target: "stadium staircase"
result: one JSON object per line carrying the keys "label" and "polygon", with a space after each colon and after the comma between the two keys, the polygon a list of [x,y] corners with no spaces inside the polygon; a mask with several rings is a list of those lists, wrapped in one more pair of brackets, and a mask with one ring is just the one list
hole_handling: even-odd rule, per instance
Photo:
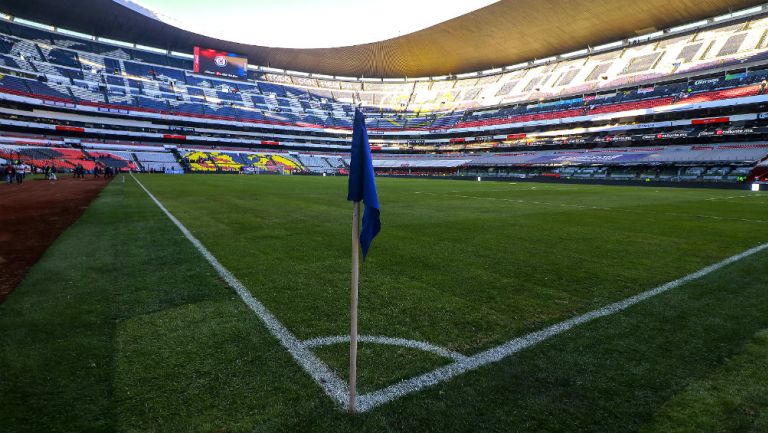
{"label": "stadium staircase", "polygon": [[145,168],[138,158],[135,153],[131,153],[131,157],[133,161],[136,165],[140,171],[145,171]]}
{"label": "stadium staircase", "polygon": [[747,177],[747,183],[764,180],[768,180],[768,157],[766,157],[756,165]]}
{"label": "stadium staircase", "polygon": [[185,173],[190,173],[191,171],[191,166],[190,166],[188,161],[184,158],[178,150],[177,148],[171,148],[170,150],[176,160],[182,168]]}

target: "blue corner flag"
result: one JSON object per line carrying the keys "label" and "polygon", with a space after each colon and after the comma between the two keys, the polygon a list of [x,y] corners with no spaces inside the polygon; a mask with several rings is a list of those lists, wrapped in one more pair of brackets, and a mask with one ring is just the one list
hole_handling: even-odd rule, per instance
{"label": "blue corner flag", "polygon": [[360,240],[364,259],[372,242],[381,229],[380,216],[380,207],[377,195],[373,165],[364,115],[356,108],[354,121],[349,179],[348,201],[357,202],[362,201],[364,205],[364,212]]}

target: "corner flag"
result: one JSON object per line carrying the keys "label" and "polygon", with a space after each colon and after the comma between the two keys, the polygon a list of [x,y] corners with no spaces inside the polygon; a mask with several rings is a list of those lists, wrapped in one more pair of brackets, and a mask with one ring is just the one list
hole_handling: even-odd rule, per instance
{"label": "corner flag", "polygon": [[[359,249],[362,247],[364,259],[373,240],[380,230],[380,207],[377,195],[373,165],[364,116],[357,108],[354,120],[349,179],[348,200],[353,202],[352,247],[351,297],[350,312],[350,370],[348,388],[348,409],[353,414],[356,410],[357,356],[358,326]],[[363,219],[362,230],[360,230],[360,204],[361,200],[365,206]]]}
{"label": "corner flag", "polygon": [[348,201],[363,202],[364,210],[362,229],[360,233],[360,243],[365,259],[372,241],[381,229],[380,216],[380,207],[377,195],[373,165],[364,115],[356,108],[354,121],[349,179]]}

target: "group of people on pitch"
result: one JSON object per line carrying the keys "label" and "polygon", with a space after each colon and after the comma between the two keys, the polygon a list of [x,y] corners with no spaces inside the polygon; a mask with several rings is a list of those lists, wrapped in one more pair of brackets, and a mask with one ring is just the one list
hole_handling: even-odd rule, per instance
{"label": "group of people on pitch", "polygon": [[43,170],[43,172],[45,176],[45,178],[51,181],[55,181],[57,180],[57,176],[56,174],[57,170],[55,166],[51,165],[46,165]]}
{"label": "group of people on pitch", "polygon": [[[32,174],[35,169],[19,160],[17,161],[7,161],[2,168],[2,173],[7,184],[22,184],[27,174]],[[108,180],[114,178],[116,172],[115,168],[108,166],[102,167],[98,165],[91,171],[96,179],[103,176],[104,180]],[[53,181],[57,181],[57,170],[55,166],[51,165],[45,167],[42,171],[46,179]],[[87,171],[82,164],[78,164],[73,171],[74,177],[77,178],[85,179]]]}
{"label": "group of people on pitch", "polygon": [[79,178],[84,179],[86,174],[86,171],[82,164],[76,164],[78,165],[73,169],[74,178]]}
{"label": "group of people on pitch", "polygon": [[22,184],[27,174],[31,173],[31,167],[25,164],[20,161],[16,161],[16,163],[10,162],[12,161],[7,161],[4,167],[2,172],[5,177],[6,183],[10,185],[14,183],[18,184]]}
{"label": "group of people on pitch", "polygon": [[93,174],[95,178],[99,178],[99,177],[103,176],[104,180],[113,179],[115,174],[115,169],[110,166],[106,166],[103,168],[97,165],[98,166],[94,167]]}
{"label": "group of people on pitch", "polygon": [[[103,176],[104,180],[113,179],[116,173],[116,169],[110,166],[106,165],[103,167],[100,165],[96,165],[91,172],[94,178],[99,178]],[[84,179],[87,171],[82,164],[78,164],[75,168],[73,172],[75,178],[79,178]]]}

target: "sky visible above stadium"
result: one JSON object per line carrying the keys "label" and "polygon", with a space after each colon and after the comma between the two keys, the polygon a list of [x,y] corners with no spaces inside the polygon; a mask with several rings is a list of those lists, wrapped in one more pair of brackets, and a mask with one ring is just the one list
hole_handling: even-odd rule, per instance
{"label": "sky visible above stadium", "polygon": [[189,31],[220,39],[262,46],[288,48],[326,48],[356,45],[389,39],[418,31],[495,3],[499,0],[294,0],[114,0],[144,14]]}

